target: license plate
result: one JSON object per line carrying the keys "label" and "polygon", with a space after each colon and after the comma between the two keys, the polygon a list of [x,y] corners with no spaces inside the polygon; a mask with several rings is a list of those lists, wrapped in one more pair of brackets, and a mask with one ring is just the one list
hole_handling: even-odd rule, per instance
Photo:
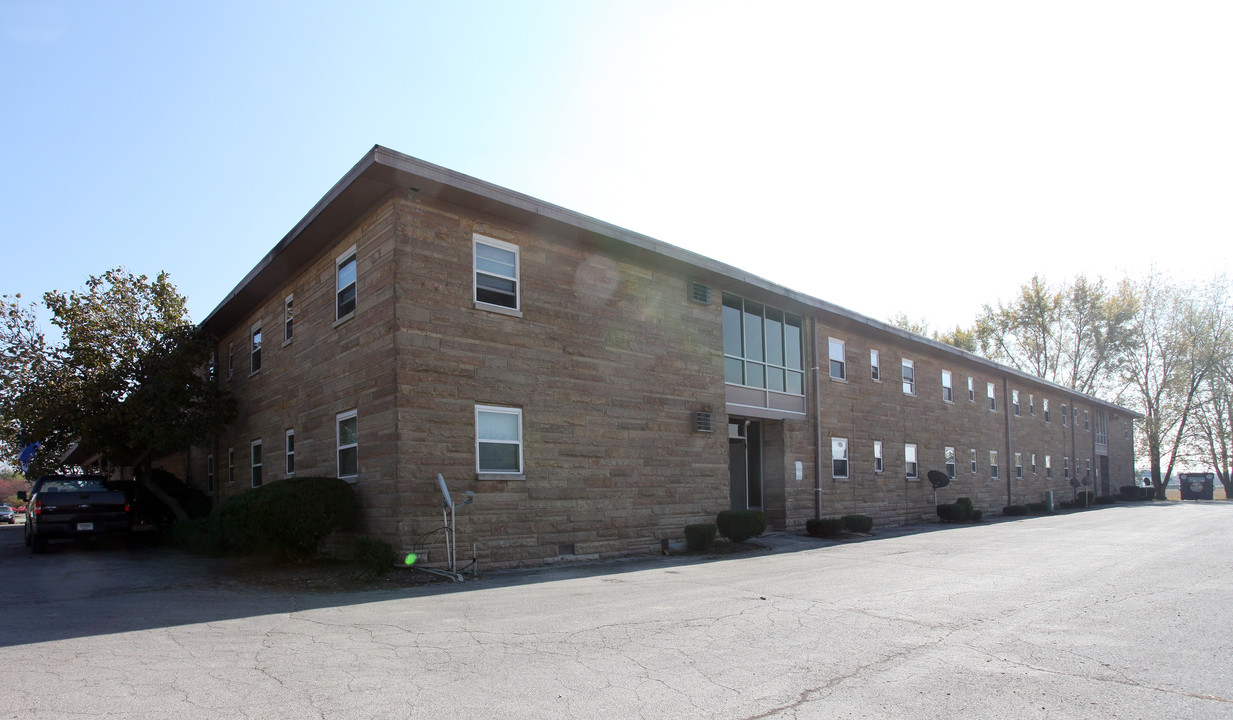
{"label": "license plate", "polygon": [[76,526],[77,531],[93,531],[94,527],[92,522],[78,522]]}

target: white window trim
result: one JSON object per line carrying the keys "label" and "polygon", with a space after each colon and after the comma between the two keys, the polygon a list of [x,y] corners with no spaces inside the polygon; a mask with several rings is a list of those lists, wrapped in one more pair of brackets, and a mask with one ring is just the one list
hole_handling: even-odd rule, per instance
{"label": "white window trim", "polygon": [[1023,476],[1022,453],[1016,452],[1014,456],[1016,479],[1021,479]]}
{"label": "white window trim", "polygon": [[996,412],[996,392],[994,383],[990,382],[987,385],[987,398],[989,401],[989,412]]}
{"label": "white window trim", "polygon": [[942,392],[944,402],[953,403],[953,379],[951,371],[943,370],[941,373],[941,377],[943,393]]}
{"label": "white window trim", "polygon": [[[473,265],[472,270],[473,300],[475,308],[516,317],[522,317],[521,292],[522,288],[521,275],[521,257],[520,246],[494,238],[477,233],[473,233],[473,244],[472,253]],[[478,258],[477,247],[481,244],[514,253],[514,274],[512,278],[494,274],[484,270],[485,274],[513,280],[514,284],[515,307],[511,308],[501,305],[483,302],[478,299],[478,289],[477,275],[481,272],[478,268]]]}
{"label": "white window trim", "polygon": [[874,464],[875,474],[884,474],[883,441],[874,441],[874,456],[875,462]]}
{"label": "white window trim", "polygon": [[[474,414],[475,442],[474,450],[475,456],[475,466],[477,474],[488,475],[514,476],[523,474],[525,465],[525,454],[523,420],[523,410],[519,408],[500,406],[477,405]],[[479,435],[479,417],[481,412],[516,415],[518,422],[518,438],[516,442],[496,440],[482,440]],[[514,470],[485,470],[480,467],[480,441],[489,443],[502,444],[516,444],[518,448],[518,468]]]}
{"label": "white window trim", "polygon": [[[917,445],[913,443],[905,443],[905,472],[906,478],[910,480],[919,479],[919,455]],[[914,459],[908,460],[909,455]]]}
{"label": "white window trim", "polygon": [[[847,382],[846,369],[846,342],[836,338],[828,337],[828,369],[830,373],[830,378],[833,380]],[[840,375],[834,375],[834,367],[831,363],[839,362],[839,367]],[[838,359],[834,355],[837,344],[839,353]]]}
{"label": "white window trim", "polygon": [[[262,349],[264,346],[264,335],[262,329],[262,323],[259,321],[250,326],[249,330],[250,350],[250,376],[254,375],[259,373],[264,362],[262,355]],[[261,335],[261,341],[255,339],[257,335]]]}
{"label": "white window trim", "polygon": [[[915,390],[916,385],[914,363],[911,359],[901,358],[901,384],[904,386],[903,391],[905,395],[916,395]],[[911,369],[911,382],[908,381],[905,369]]]}
{"label": "white window trim", "polygon": [[1021,404],[1018,390],[1012,390],[1011,392],[1012,396],[1012,407],[1014,416],[1021,417]]}
{"label": "white window trim", "polygon": [[998,458],[998,451],[990,451],[989,459],[990,471],[990,479],[999,479],[999,472],[1000,468]]}
{"label": "white window trim", "polygon": [[971,461],[971,472],[974,476],[978,474],[978,460],[977,451],[974,447],[970,449]]}
{"label": "white window trim", "polygon": [[292,477],[295,473],[294,465],[295,453],[294,446],[295,432],[294,428],[289,428],[285,430],[284,439],[284,450],[285,458],[284,469],[287,477]]}
{"label": "white window trim", "polygon": [[[832,477],[837,480],[842,479],[849,479],[850,473],[850,447],[847,438],[841,438],[831,437],[832,464]],[[844,464],[844,471],[842,475],[835,472],[835,464],[837,460],[842,460]],[[836,457],[836,442],[842,443],[842,457]]]}
{"label": "white window trim", "polygon": [[[294,339],[294,294],[290,294],[284,298],[284,312],[283,321],[284,337],[283,346],[290,344]],[[290,327],[290,333],[287,332]]]}
{"label": "white window trim", "polygon": [[1049,402],[1047,398],[1042,398],[1042,409],[1044,416],[1044,420],[1047,424],[1051,422],[1051,414],[1049,408]]}
{"label": "white window trim", "polygon": [[944,465],[948,471],[948,475],[952,480],[956,478],[957,474],[957,454],[955,448],[950,446],[944,446]]}
{"label": "white window trim", "polygon": [[[262,439],[257,439],[250,442],[250,487],[255,488],[259,487],[264,483],[263,463],[264,457],[262,453]],[[263,474],[260,482],[258,482],[256,475],[259,473]],[[258,462],[258,454],[262,454]]]}
{"label": "white window trim", "polygon": [[975,397],[974,383],[974,379],[971,375],[967,379],[968,383],[969,401],[974,403]]}
{"label": "white window trim", "polygon": [[874,349],[870,349],[870,368],[871,379],[875,382],[881,382],[880,369],[880,354],[878,350]]}
{"label": "white window trim", "polygon": [[[354,317],[358,311],[358,255],[356,245],[352,246],[335,258],[335,268],[333,294],[334,305],[336,316],[334,327]],[[355,286],[355,309],[345,314],[339,314],[339,307],[338,298],[341,290],[338,285],[340,268],[344,263],[354,257],[356,268],[356,277],[352,284]]]}
{"label": "white window trim", "polygon": [[[336,465],[336,477],[354,483],[358,478],[359,473],[358,450],[359,441],[358,424],[358,410],[350,410],[336,414],[335,428],[336,449],[335,453]],[[356,475],[343,475],[341,471],[340,455],[344,449],[356,448]],[[342,422],[349,419],[356,419],[356,440],[353,444],[341,445],[340,426]]]}

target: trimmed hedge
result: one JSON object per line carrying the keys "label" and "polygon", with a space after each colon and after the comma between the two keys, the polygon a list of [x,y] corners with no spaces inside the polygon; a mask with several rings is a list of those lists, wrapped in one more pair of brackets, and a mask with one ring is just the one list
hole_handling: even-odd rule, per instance
{"label": "trimmed hedge", "polygon": [[1094,492],[1090,491],[1084,491],[1076,494],[1076,498],[1073,505],[1078,508],[1087,507],[1091,506],[1094,502],[1096,496]]}
{"label": "trimmed hedge", "polygon": [[390,543],[367,536],[361,536],[356,538],[352,556],[352,560],[359,568],[362,574],[367,577],[380,577],[386,575],[398,561],[398,554]]}
{"label": "trimmed hedge", "polygon": [[980,522],[983,516],[983,511],[974,508],[971,499],[966,497],[960,497],[953,503],[938,504],[936,511],[939,517],[943,522],[956,523],[973,523]]}
{"label": "trimmed hedge", "polygon": [[718,531],[716,524],[710,523],[686,524],[684,531],[687,547],[690,551],[701,552],[709,550],[713,545]]}
{"label": "trimmed hedge", "polygon": [[870,532],[873,526],[874,522],[872,517],[861,514],[852,514],[841,517],[842,521],[846,530],[857,533],[866,533]]}
{"label": "trimmed hedge", "polygon": [[1027,506],[1023,505],[1008,505],[1003,508],[1003,516],[1026,516],[1029,511]]}
{"label": "trimmed hedge", "polygon": [[742,542],[748,539],[762,534],[768,526],[764,512],[753,510],[728,510],[718,513],[716,523],[718,531],[722,536],[733,542]]}
{"label": "trimmed hedge", "polygon": [[845,530],[845,521],[841,518],[820,518],[807,520],[806,525],[806,530],[809,535],[813,537],[826,538],[832,538],[837,537]]}
{"label": "trimmed hedge", "polygon": [[358,522],[358,504],[352,486],[339,478],[305,477],[277,481],[229,498],[218,506],[207,519],[178,524],[173,530],[173,537],[180,546],[193,551],[214,554],[250,554],[263,551],[275,551],[295,560],[305,560],[314,556],[325,538],[336,530],[352,530]]}
{"label": "trimmed hedge", "polygon": [[1044,515],[1049,513],[1047,502],[1032,502],[1026,504],[1027,512],[1033,515]]}

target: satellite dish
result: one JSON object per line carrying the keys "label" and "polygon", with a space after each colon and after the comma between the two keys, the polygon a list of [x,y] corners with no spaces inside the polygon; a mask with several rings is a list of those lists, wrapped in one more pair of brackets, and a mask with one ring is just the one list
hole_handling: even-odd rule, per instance
{"label": "satellite dish", "polygon": [[950,484],[951,480],[950,476],[945,472],[934,470],[930,470],[927,474],[927,478],[935,491]]}
{"label": "satellite dish", "polygon": [[437,477],[439,486],[443,496],[443,507],[452,508],[453,506],[452,500],[445,481],[442,474],[438,473]]}

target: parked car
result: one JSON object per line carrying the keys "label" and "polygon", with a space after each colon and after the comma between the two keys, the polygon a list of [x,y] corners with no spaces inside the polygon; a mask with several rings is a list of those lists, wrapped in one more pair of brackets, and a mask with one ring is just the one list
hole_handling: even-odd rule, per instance
{"label": "parked car", "polygon": [[59,538],[81,538],[106,534],[128,534],[132,528],[131,504],[125,492],[113,488],[111,482],[107,477],[95,475],[51,475],[41,477],[35,482],[30,495],[20,490],[17,496],[28,504],[25,519],[25,542],[35,554],[45,552],[49,540]]}
{"label": "parked car", "polygon": [[16,514],[12,507],[6,506],[0,506],[0,522],[10,524],[14,524],[16,521]]}

